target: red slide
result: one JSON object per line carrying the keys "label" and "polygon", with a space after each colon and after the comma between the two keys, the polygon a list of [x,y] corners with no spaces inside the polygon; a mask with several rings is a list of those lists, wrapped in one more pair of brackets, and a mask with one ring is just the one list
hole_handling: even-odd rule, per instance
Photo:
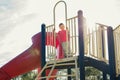
{"label": "red slide", "polygon": [[[32,41],[33,43],[30,48],[29,48],[25,51],[19,55],[9,62],[2,67],[0,69],[0,80],[9,80],[19,75],[23,74],[39,67],[40,67],[41,64],[39,63],[41,63],[40,58],[41,58],[41,54],[40,49],[41,40],[40,36],[41,38],[41,33],[40,33],[36,34],[36,35],[32,37]],[[46,38],[46,45],[53,45],[53,43],[48,42],[52,39],[54,38],[48,35],[52,32],[50,32],[46,34],[49,36]],[[58,43],[57,41],[56,45],[57,47]]]}

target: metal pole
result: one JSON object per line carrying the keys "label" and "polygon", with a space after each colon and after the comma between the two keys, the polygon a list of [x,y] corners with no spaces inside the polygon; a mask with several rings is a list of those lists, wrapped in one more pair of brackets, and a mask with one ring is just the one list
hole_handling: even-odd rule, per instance
{"label": "metal pole", "polygon": [[[54,25],[53,23],[54,26],[54,30],[56,26],[56,6],[61,3],[63,3],[65,6],[65,17],[66,29],[67,27],[67,6],[66,2],[61,0],[62,1],[58,1],[55,5],[53,9],[53,19]],[[68,33],[66,34],[67,40],[68,42]],[[55,41],[55,40],[54,39],[54,41]],[[67,50],[67,52],[68,52],[68,51]]]}
{"label": "metal pole", "polygon": [[80,73],[80,80],[85,80],[85,71],[84,58],[84,42],[83,29],[83,13],[80,9],[80,11],[78,11],[78,28],[79,40],[78,39],[79,43],[79,55],[78,60],[79,58],[78,63],[79,61],[79,65],[80,69],[79,67]]}
{"label": "metal pole", "polygon": [[53,17],[54,27],[56,27],[56,16],[55,12],[56,10],[56,6],[60,3],[64,3],[65,7],[65,18],[66,28],[67,26],[67,6],[66,2],[61,0],[62,1],[58,1],[55,5],[53,9]]}
{"label": "metal pole", "polygon": [[120,80],[120,75],[119,75],[116,80]]}
{"label": "metal pole", "polygon": [[[67,70],[68,75],[72,74],[71,73],[71,69],[70,66]],[[71,80],[71,76],[68,76],[68,80]]]}
{"label": "metal pole", "polygon": [[105,72],[101,72],[103,73],[103,80],[107,80],[107,74]]}
{"label": "metal pole", "polygon": [[[40,46],[41,50],[40,48],[41,52],[41,58],[40,56],[41,64],[41,68],[43,68],[45,66],[46,62],[45,47],[45,39],[46,41],[45,36],[45,32],[46,34],[45,29],[45,24],[42,24],[41,27],[41,48]],[[43,73],[42,72],[41,77],[45,76],[46,74],[44,70]],[[43,79],[41,80],[45,80],[47,79]]]}
{"label": "metal pole", "polygon": [[108,48],[109,58],[109,62],[110,76],[110,80],[116,80],[116,70],[115,57],[114,44],[113,30],[112,27],[108,27],[107,29],[108,41]]}
{"label": "metal pole", "polygon": [[105,41],[104,37],[105,39],[104,34],[104,30],[103,29],[104,27],[103,26],[99,27],[101,28],[101,32],[102,42],[102,58],[106,59],[105,58],[105,49],[104,51],[105,47],[104,45],[105,45],[104,39]]}

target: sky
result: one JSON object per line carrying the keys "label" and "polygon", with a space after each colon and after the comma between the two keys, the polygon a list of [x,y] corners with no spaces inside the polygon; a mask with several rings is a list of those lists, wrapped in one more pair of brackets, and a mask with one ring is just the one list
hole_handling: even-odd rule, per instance
{"label": "sky", "polygon": [[[28,48],[29,48],[32,43],[31,41],[31,37],[35,34],[39,32],[40,32],[40,27],[42,23],[46,23],[44,24],[49,25],[53,24],[53,8],[56,2],[60,0],[0,0],[0,67],[7,63],[8,62]],[[84,16],[85,16],[89,27],[92,28],[94,23],[100,23],[108,25],[113,27],[114,28],[120,25],[120,0],[64,0],[67,4],[68,15],[67,16],[68,18],[72,17],[77,16],[78,9],[79,10],[83,10]],[[56,13],[61,16],[61,14],[64,14],[63,8],[65,7],[62,5],[60,5],[60,9],[59,7]]]}

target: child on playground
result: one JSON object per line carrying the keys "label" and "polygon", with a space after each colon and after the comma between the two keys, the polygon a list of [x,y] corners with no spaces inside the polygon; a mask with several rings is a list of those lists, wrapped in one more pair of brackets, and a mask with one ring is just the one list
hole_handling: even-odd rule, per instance
{"label": "child on playground", "polygon": [[70,50],[69,39],[69,32],[67,26],[65,31],[65,27],[63,23],[60,23],[59,25],[60,31],[58,33],[57,37],[59,42],[62,47],[63,53],[64,53],[64,57],[65,57],[69,56],[67,55],[70,54]]}

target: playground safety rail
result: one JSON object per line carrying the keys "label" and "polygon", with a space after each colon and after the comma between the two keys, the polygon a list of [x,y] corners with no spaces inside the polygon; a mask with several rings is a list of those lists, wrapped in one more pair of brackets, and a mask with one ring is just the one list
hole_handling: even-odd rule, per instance
{"label": "playground safety rail", "polygon": [[115,49],[115,53],[116,65],[116,74],[119,75],[120,73],[120,24],[119,26],[115,28],[113,32],[114,36],[114,43],[115,45],[114,44]]}
{"label": "playground safety rail", "polygon": [[95,27],[94,29],[93,27],[91,31],[89,28],[87,37],[86,41],[86,44],[88,45],[84,45],[88,48],[86,48],[87,50],[86,49],[87,53],[86,55],[87,55],[97,59],[108,63],[108,49],[106,48],[108,48],[107,44],[108,46],[107,39],[107,27],[109,26],[101,24],[97,23],[96,22]]}
{"label": "playground safety rail", "polygon": [[[69,57],[72,56],[76,56],[79,50],[78,49],[78,35],[77,28],[78,30],[77,21],[77,16],[67,19],[67,26],[70,36],[69,45],[70,43],[70,54],[66,55]],[[46,48],[47,60],[56,60],[57,57],[56,57],[58,54],[58,50],[56,48],[56,40],[57,32],[54,31],[55,28],[54,25],[50,25],[46,27],[46,33],[47,31],[46,36],[46,38],[51,38],[49,42],[50,44],[54,44],[54,46],[46,46]]]}
{"label": "playground safety rail", "polygon": [[[94,58],[105,62],[108,63],[108,49],[106,48],[108,48],[107,44],[108,46],[107,41],[107,25],[105,25],[97,23],[96,24],[95,28],[91,30],[87,28],[86,24],[86,20],[84,23],[84,41],[85,51],[84,51],[86,56],[90,56]],[[70,37],[70,42],[69,40],[70,47],[70,51],[72,53],[67,55],[69,56],[77,56],[78,54],[78,50],[79,52],[78,47],[78,23],[77,25],[78,19],[77,21],[78,17],[77,16],[67,19],[67,26],[69,31]],[[58,53],[55,47],[56,39],[55,40],[56,35],[56,31],[55,33],[53,32],[54,28],[54,25],[51,25],[46,27],[46,31],[48,36],[51,35],[50,43],[52,43],[50,44],[54,43],[54,47],[52,46],[48,46],[46,47],[47,57],[48,60],[54,60],[56,59],[56,55],[58,55]],[[51,32],[53,33],[48,33]],[[48,38],[47,36],[46,38]]]}

